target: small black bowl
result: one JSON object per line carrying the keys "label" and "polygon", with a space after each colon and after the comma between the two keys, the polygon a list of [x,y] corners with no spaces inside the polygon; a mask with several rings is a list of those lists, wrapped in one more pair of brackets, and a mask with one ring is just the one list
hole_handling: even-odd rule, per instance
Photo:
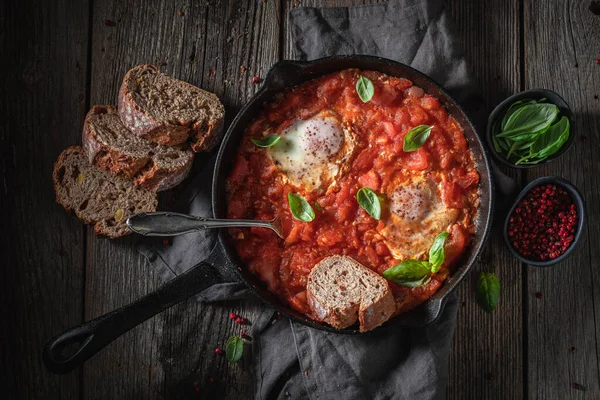
{"label": "small black bowl", "polygon": [[[574,140],[574,135],[575,115],[562,97],[553,91],[544,89],[531,89],[516,94],[509,97],[500,103],[492,112],[489,117],[486,132],[486,142],[489,149],[489,152],[496,161],[508,167],[526,169],[544,165],[561,156],[570,148]],[[522,165],[516,165],[505,158],[495,150],[492,140],[492,128],[494,123],[498,118],[502,118],[510,105],[519,100],[533,99],[537,100],[546,98],[548,102],[556,105],[559,109],[559,117],[565,116],[569,119],[570,125],[570,132],[568,140],[562,146],[557,153],[536,164]]]}
{"label": "small black bowl", "polygon": [[[517,198],[514,202],[505,220],[503,234],[505,242],[512,254],[523,262],[533,266],[546,267],[553,265],[562,261],[568,257],[574,250],[581,237],[585,220],[585,203],[578,189],[570,182],[562,178],[553,176],[541,177],[536,179],[530,183],[522,190]],[[554,259],[546,261],[541,261],[531,260],[524,257],[513,247],[508,237],[508,230],[509,220],[520,201],[534,188],[544,184],[554,184],[563,188],[570,194],[577,209],[577,225],[573,241],[566,251],[560,256]]]}

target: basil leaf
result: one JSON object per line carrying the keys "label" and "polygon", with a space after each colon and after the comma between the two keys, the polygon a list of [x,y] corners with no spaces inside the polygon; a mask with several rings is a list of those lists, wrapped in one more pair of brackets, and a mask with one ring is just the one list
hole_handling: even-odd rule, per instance
{"label": "basil leaf", "polygon": [[559,112],[559,110],[557,106],[553,104],[537,104],[527,104],[518,109],[509,117],[503,130],[497,137],[509,137],[528,132],[535,132],[547,129],[555,120]]}
{"label": "basil leaf", "polygon": [[372,98],[374,94],[374,86],[370,79],[363,76],[360,76],[356,84],[356,91],[359,97],[364,103],[369,102]]}
{"label": "basil leaf", "polygon": [[280,136],[276,135],[271,135],[266,138],[262,139],[251,139],[252,142],[257,146],[262,148],[266,148],[274,146],[281,138]]}
{"label": "basil leaf", "polygon": [[397,284],[402,285],[403,283],[420,281],[430,276],[431,270],[431,265],[427,262],[412,259],[408,259],[384,271],[382,275],[386,279]]}
{"label": "basil leaf", "polygon": [[242,338],[237,336],[231,336],[226,343],[226,357],[229,362],[233,364],[240,360],[243,354],[244,342]]}
{"label": "basil leaf", "polygon": [[432,276],[428,275],[419,280],[411,281],[402,281],[394,282],[397,284],[401,286],[403,286],[413,288],[425,285],[426,284],[431,280],[431,277]]}
{"label": "basil leaf", "polygon": [[507,121],[515,111],[516,111],[524,105],[531,104],[535,104],[537,100],[520,100],[511,104],[509,108],[505,114],[502,120],[500,127],[501,132],[505,129]]}
{"label": "basil leaf", "polygon": [[[492,128],[493,131],[491,136],[492,138],[493,145],[494,149],[497,153],[502,153],[502,148],[500,145],[498,138],[496,137],[496,133],[494,133],[495,128]],[[496,126],[497,122],[493,125]]]}
{"label": "basil leaf", "polygon": [[356,196],[358,204],[370,215],[375,219],[380,220],[381,216],[381,208],[380,201],[376,193],[369,188],[365,187],[358,190]]}
{"label": "basil leaf", "polygon": [[298,195],[293,193],[288,193],[288,199],[289,205],[292,215],[294,218],[303,222],[310,222],[314,220],[315,216],[314,211],[310,205],[305,199]]}
{"label": "basil leaf", "polygon": [[429,137],[433,126],[423,125],[419,125],[408,132],[404,139],[403,151],[408,152],[415,151],[422,147]]}
{"label": "basil leaf", "polygon": [[476,297],[480,305],[486,312],[490,313],[496,308],[500,295],[500,284],[498,278],[492,273],[481,272],[478,278],[476,286]]}
{"label": "basil leaf", "polygon": [[444,261],[445,256],[444,251],[444,244],[446,239],[450,234],[447,232],[443,232],[437,235],[431,248],[430,247],[429,260],[431,264],[431,272],[436,273],[438,272],[440,267]]}
{"label": "basil leaf", "polygon": [[324,211],[323,210],[323,209],[320,205],[319,203],[315,202],[315,209],[320,212]]}
{"label": "basil leaf", "polygon": [[549,128],[544,135],[541,135],[531,147],[532,152],[536,153],[536,157],[541,158],[545,158],[556,153],[569,138],[570,128],[570,123],[567,117],[563,116],[560,120]]}
{"label": "basil leaf", "polygon": [[499,145],[504,151],[508,151],[510,148],[510,147],[507,140],[503,138],[498,138],[496,137],[497,140]]}

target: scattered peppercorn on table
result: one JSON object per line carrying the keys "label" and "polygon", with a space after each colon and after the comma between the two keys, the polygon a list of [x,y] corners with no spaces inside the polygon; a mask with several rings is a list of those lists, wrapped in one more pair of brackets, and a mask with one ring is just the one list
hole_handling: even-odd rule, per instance
{"label": "scattered peppercorn on table", "polygon": [[[143,62],[161,64],[164,71],[218,95],[228,109],[228,121],[260,86],[266,72],[277,60],[294,57],[286,12],[296,6],[336,6],[370,4],[372,0],[167,1],[135,2],[131,0],[37,2],[25,0],[4,6],[7,17],[0,36],[9,59],[2,80],[3,183],[2,205],[5,251],[0,298],[4,323],[0,329],[3,378],[10,398],[112,399],[117,398],[173,398],[248,399],[253,391],[250,359],[231,365],[225,357],[230,335],[247,335],[259,304],[237,301],[213,305],[200,304],[193,300],[177,305],[116,340],[77,371],[65,376],[50,375],[42,366],[39,355],[43,343],[57,333],[129,303],[160,286],[160,279],[134,248],[131,239],[115,241],[99,239],[56,205],[50,180],[52,164],[61,149],[78,142],[85,112],[92,104],[114,104],[120,78],[131,67]],[[566,260],[545,269],[528,266],[513,256],[503,242],[502,215],[470,278],[463,281],[458,291],[460,304],[449,369],[448,399],[555,399],[596,398],[599,392],[600,294],[600,245],[600,165],[597,154],[600,144],[600,4],[596,1],[554,0],[508,1],[449,0],[447,5],[459,31],[470,68],[490,110],[509,95],[530,88],[548,88],[562,95],[577,117],[570,124],[575,143],[566,155],[544,166],[521,170],[501,168],[522,186],[540,176],[554,175],[566,178],[579,188],[587,204],[587,223],[577,248]],[[548,202],[548,208],[559,207],[545,232],[549,245],[536,257],[552,257],[570,243],[573,209],[567,202]],[[475,289],[481,272],[496,274],[501,286],[499,304],[488,314],[476,302]],[[520,211],[513,220],[510,230],[517,251],[532,253],[527,236],[536,229]],[[544,187],[537,195],[555,198],[563,194]],[[498,208],[511,203],[498,197]]]}

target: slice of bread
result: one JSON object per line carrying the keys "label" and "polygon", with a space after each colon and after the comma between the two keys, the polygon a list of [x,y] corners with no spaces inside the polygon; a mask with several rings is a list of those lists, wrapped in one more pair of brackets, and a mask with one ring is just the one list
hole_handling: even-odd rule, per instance
{"label": "slice of bread", "polygon": [[126,235],[131,232],[126,225],[126,220],[130,215],[142,212],[151,212],[156,211],[158,205],[157,196],[154,192],[136,187],[131,180],[118,176],[112,175],[90,164],[82,147],[74,146],[68,148],[61,153],[54,166],[53,177],[56,199],[67,211],[73,211],[79,219],[88,224],[94,224],[94,230],[96,234],[114,238]]}
{"label": "slice of bread", "polygon": [[369,331],[384,323],[394,314],[396,305],[393,295],[386,280],[381,276],[349,257],[339,256],[332,256],[324,259],[315,265],[308,277],[307,290],[308,303],[317,318],[329,324],[338,329],[343,329],[355,323],[358,318],[361,332]]}
{"label": "slice of bread", "polygon": [[99,168],[114,174],[118,174],[133,179],[136,185],[154,191],[162,191],[167,190],[181,183],[188,175],[193,163],[194,153],[188,149],[180,149],[149,142],[131,133],[122,123],[116,108],[111,106],[95,105],[88,113],[85,119],[82,137],[83,147],[90,162]]}
{"label": "slice of bread", "polygon": [[211,150],[221,137],[223,120],[225,111],[217,96],[192,85],[168,76],[160,72],[158,68],[152,65],[139,65],[128,71],[123,80],[118,97],[118,109],[124,125],[135,134],[150,141],[171,146],[183,143],[188,139],[192,148],[195,152]]}

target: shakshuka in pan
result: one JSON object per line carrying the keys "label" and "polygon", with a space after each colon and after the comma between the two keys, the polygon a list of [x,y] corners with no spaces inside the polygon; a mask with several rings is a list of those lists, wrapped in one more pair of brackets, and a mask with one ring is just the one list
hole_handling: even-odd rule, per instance
{"label": "shakshuka in pan", "polygon": [[469,245],[479,204],[479,175],[461,127],[439,102],[407,79],[377,72],[347,69],[311,80],[277,95],[246,129],[227,182],[228,218],[266,220],[281,219],[285,240],[265,228],[235,228],[230,230],[237,252],[249,270],[260,277],[270,290],[293,308],[317,320],[307,301],[306,290],[308,276],[315,264],[332,255],[348,256],[388,279],[396,304],[396,314],[410,310],[426,300],[436,292],[450,273],[452,266]]}

